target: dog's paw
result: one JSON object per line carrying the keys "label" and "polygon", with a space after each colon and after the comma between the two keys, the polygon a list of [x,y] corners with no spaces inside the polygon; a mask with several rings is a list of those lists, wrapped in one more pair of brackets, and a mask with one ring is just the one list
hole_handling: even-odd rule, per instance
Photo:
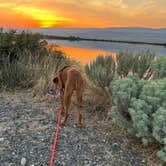
{"label": "dog's paw", "polygon": [[62,125],[65,125],[64,119],[63,121],[62,119],[60,124]]}
{"label": "dog's paw", "polygon": [[80,123],[75,123],[74,126],[75,129],[77,127],[80,128],[82,127],[82,124]]}

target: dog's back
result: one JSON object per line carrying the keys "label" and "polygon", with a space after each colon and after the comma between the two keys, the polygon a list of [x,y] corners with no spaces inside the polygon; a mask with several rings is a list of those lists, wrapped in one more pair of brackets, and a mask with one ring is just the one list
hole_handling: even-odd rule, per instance
{"label": "dog's back", "polygon": [[68,84],[70,84],[70,87],[74,89],[72,90],[82,89],[84,85],[83,86],[84,82],[83,84],[83,78],[80,72],[75,68],[71,66],[69,66],[65,67],[62,71],[61,69],[60,75],[63,85],[66,86]]}

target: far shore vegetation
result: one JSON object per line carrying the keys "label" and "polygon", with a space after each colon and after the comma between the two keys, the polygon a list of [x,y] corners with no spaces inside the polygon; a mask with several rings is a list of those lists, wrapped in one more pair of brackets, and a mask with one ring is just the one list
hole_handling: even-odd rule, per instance
{"label": "far shore vegetation", "polygon": [[102,39],[88,38],[84,38],[76,36],[66,36],[68,37],[62,36],[46,35],[42,35],[42,38],[45,39],[59,40],[63,40],[76,41],[87,41],[102,42],[106,42],[121,43],[136,44],[142,44],[151,45],[162,46],[166,47],[166,43],[149,42],[134,41],[120,40]]}

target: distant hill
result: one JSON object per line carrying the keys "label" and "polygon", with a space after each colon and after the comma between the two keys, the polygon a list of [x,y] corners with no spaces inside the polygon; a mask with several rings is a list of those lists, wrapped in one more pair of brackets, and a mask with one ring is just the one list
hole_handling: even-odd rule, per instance
{"label": "distant hill", "polygon": [[161,28],[157,29],[151,28],[131,27],[125,27],[123,28],[35,28],[27,29],[28,31],[37,32],[47,35],[64,36],[78,36],[84,38],[106,39],[117,40],[125,40],[134,41],[149,42],[153,42],[166,43],[166,28]]}

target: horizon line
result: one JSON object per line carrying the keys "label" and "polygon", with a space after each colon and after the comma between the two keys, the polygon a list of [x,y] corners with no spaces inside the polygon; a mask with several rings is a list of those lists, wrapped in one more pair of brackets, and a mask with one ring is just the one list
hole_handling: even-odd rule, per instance
{"label": "horizon line", "polygon": [[149,29],[166,29],[166,27],[153,27],[137,26],[117,26],[113,27],[115,26],[111,27],[11,27],[3,26],[1,27],[0,25],[0,28],[13,29],[112,29],[116,28],[114,29],[127,28],[138,28],[142,29],[140,28]]}

